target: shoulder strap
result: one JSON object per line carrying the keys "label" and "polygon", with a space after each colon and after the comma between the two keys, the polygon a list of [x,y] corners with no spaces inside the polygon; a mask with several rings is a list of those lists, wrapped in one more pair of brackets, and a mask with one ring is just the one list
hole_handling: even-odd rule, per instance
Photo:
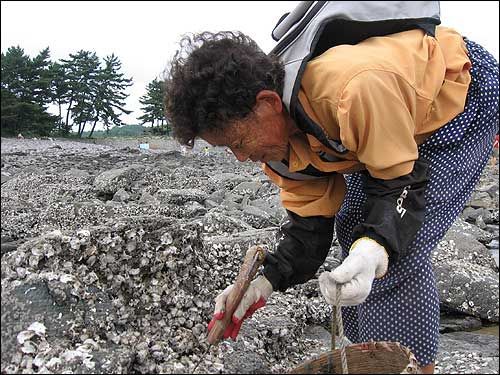
{"label": "shoulder strap", "polygon": [[332,47],[341,44],[355,44],[367,38],[374,36],[381,36],[417,28],[424,29],[429,35],[434,35],[436,25],[440,24],[440,10],[439,1],[303,1],[291,12],[283,17],[273,31],[271,36],[279,42],[270,53],[279,56],[284,65],[285,71],[285,79],[282,99],[291,116],[295,118],[301,78],[307,62]]}

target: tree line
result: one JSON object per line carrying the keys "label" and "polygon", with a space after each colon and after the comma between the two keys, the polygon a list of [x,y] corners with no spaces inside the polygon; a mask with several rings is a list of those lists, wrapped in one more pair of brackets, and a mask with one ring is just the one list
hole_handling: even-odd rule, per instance
{"label": "tree line", "polygon": [[[129,96],[125,90],[133,84],[132,78],[127,78],[122,71],[122,65],[118,57],[113,54],[100,59],[95,52],[82,50],[73,54],[69,54],[69,58],[54,62],[50,60],[50,51],[48,47],[42,50],[33,58],[27,55],[21,47],[9,47],[6,52],[1,54],[1,136],[14,136],[20,133],[29,136],[69,136],[73,134],[73,129],[77,129],[76,135],[81,138],[85,132],[91,138],[96,126],[100,122],[108,133],[111,127],[124,125],[119,116],[132,113],[125,108],[125,99]],[[141,124],[150,123],[161,134],[169,133],[169,126],[164,123],[163,100],[163,82],[156,78],[146,86],[146,94],[140,98],[141,110],[145,113],[138,118]],[[47,110],[51,105],[58,109],[58,114],[52,114]]]}

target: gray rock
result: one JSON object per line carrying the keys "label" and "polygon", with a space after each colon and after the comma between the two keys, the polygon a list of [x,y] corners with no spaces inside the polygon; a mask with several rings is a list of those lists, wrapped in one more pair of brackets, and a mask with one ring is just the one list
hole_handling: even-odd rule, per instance
{"label": "gray rock", "polygon": [[8,252],[16,250],[19,245],[19,242],[17,241],[14,241],[10,242],[2,242],[1,245],[1,254],[2,256]]}
{"label": "gray rock", "polygon": [[476,219],[476,226],[483,230],[487,228],[487,226],[483,218],[483,216],[478,216]]}
{"label": "gray rock", "polygon": [[129,167],[109,170],[102,173],[95,178],[94,183],[94,188],[97,193],[101,195],[108,196],[112,197],[120,188],[124,188],[131,185],[132,182],[138,178],[139,174],[137,167],[133,166]]}
{"label": "gray rock", "polygon": [[437,280],[437,287],[440,297],[442,308],[453,312],[464,313],[468,315],[474,316],[494,322],[498,322],[499,315],[498,292],[498,272],[493,271],[490,267],[483,266],[476,264],[471,264],[463,259],[440,261],[433,259],[434,270]]}
{"label": "gray rock", "polygon": [[219,204],[209,199],[206,199],[204,203],[205,207],[210,211],[215,208],[219,207]]}
{"label": "gray rock", "polygon": [[159,201],[152,195],[145,191],[143,191],[139,199],[138,203],[142,204],[153,205],[159,204]]}
{"label": "gray rock", "polygon": [[126,202],[130,199],[130,195],[125,189],[121,188],[114,194],[114,195],[112,200],[118,202]]}
{"label": "gray rock", "polygon": [[[483,244],[490,242],[494,238],[494,234],[488,231],[481,229],[476,226],[466,222],[462,219],[458,218],[449,229],[444,238],[446,240],[450,239],[455,240],[454,237],[459,236],[461,240],[467,237],[468,238],[472,237]],[[455,241],[457,243],[461,241]],[[475,244],[474,247],[478,247]],[[498,225],[497,228],[498,231]]]}
{"label": "gray rock", "polygon": [[[62,361],[58,370],[88,373],[107,366],[121,371],[133,372],[133,344],[144,335],[160,342],[167,342],[173,337],[180,337],[164,347],[165,356],[171,356],[173,351],[185,354],[193,350],[196,340],[188,335],[188,326],[206,321],[210,315],[209,295],[215,295],[214,285],[202,285],[197,267],[208,262],[200,259],[211,254],[202,251],[197,225],[181,225],[174,220],[162,220],[156,217],[136,217],[116,222],[111,227],[101,226],[66,234],[57,231],[29,241],[2,257],[2,343],[6,342],[2,352],[2,372],[8,365],[13,366],[12,360],[21,349],[16,342],[17,334],[35,319],[46,323],[48,329],[47,344],[60,348],[50,353]],[[83,358],[78,357],[78,345],[88,337],[99,343],[100,350]],[[20,266],[28,270],[23,279],[19,279],[18,273]],[[172,278],[183,280],[183,286],[174,283]],[[172,309],[182,310],[181,314],[172,315]],[[119,337],[120,350],[113,349]],[[109,340],[101,341],[105,332]],[[105,354],[114,351],[116,357]],[[167,298],[160,306],[161,298]],[[202,301],[196,306],[194,301]],[[163,323],[164,329],[158,329]]]}
{"label": "gray rock", "polygon": [[446,250],[446,243],[452,243],[454,252],[456,252],[452,254],[444,250],[441,254],[441,250],[435,251],[434,254],[438,256],[439,260],[450,259],[463,259],[482,266],[491,267],[494,271],[496,269],[488,249],[483,245],[483,241],[479,241],[478,239],[485,240],[492,237],[488,233],[477,228],[473,229],[474,227],[470,224],[458,219],[446,234],[441,242]]}
{"label": "gray rock", "polygon": [[276,196],[271,196],[267,198],[263,198],[254,200],[249,202],[248,204],[254,206],[267,213],[271,218],[277,222],[280,222],[287,217],[286,211],[281,204],[280,200],[279,195],[274,195]]}
{"label": "gray rock", "polygon": [[474,192],[470,200],[467,205],[474,208],[487,208],[491,206],[492,204],[492,200],[488,192]]}
{"label": "gray rock", "polygon": [[468,316],[455,317],[451,316],[442,316],[440,320],[440,333],[445,333],[461,331],[472,331],[481,328],[482,324],[480,319]]}
{"label": "gray rock", "polygon": [[83,170],[76,168],[72,168],[65,172],[66,175],[77,177],[84,177],[82,178],[88,177],[90,176],[88,171]]}
{"label": "gray rock", "polygon": [[243,206],[243,211],[241,215],[242,219],[251,225],[255,228],[263,228],[271,226],[275,226],[279,224],[279,221],[275,218],[274,218],[269,214],[265,211],[260,209],[257,207],[249,205]]}
{"label": "gray rock", "polygon": [[[491,237],[489,239],[494,238],[498,239],[499,237],[499,225],[497,224],[493,224],[495,225],[488,224],[485,230],[490,233],[491,233]],[[487,240],[484,241],[487,242],[488,242],[488,238]]]}
{"label": "gray rock", "polygon": [[1,176],[1,185],[2,185],[14,177],[10,175],[10,174],[6,172],[2,172],[0,178]]}
{"label": "gray rock", "polygon": [[[51,142],[24,140],[22,155],[15,155],[16,142],[2,140],[2,173],[14,176],[2,184],[2,245],[17,244],[2,254],[2,372],[107,373],[171,373],[190,372],[206,347],[206,325],[213,311],[213,298],[235,279],[246,249],[253,244],[262,244],[271,251],[276,247],[278,226],[285,214],[279,198],[279,190],[262,172],[258,164],[237,162],[222,150],[210,149],[209,155],[203,155],[204,143],[200,141],[190,153],[181,156],[178,144],[166,139],[169,149],[151,148],[147,155],[139,153],[135,140],[103,140],[106,144],[60,140],[61,148],[50,149]],[[334,239],[330,255],[314,278],[283,293],[273,293],[264,309],[259,309],[243,326],[239,338],[235,343],[226,340],[208,354],[198,372],[262,372],[283,373],[316,354],[329,349],[329,327],[332,310],[319,293],[317,275],[338,266],[340,247]],[[490,310],[498,310],[498,275],[497,268],[488,258],[489,249],[482,245],[498,240],[498,171],[487,168],[476,191],[490,195],[489,206],[473,204],[463,216],[472,223],[458,220],[434,257],[439,280],[448,282],[441,307],[447,311],[446,298],[453,298],[452,311],[464,311],[472,316],[459,321],[443,320],[443,330],[470,329]],[[17,334],[28,328],[34,317],[41,319],[47,328],[46,336],[33,338],[34,346],[18,344]],[[465,351],[457,351],[447,363],[461,373]],[[484,343],[484,347],[464,369],[473,371],[480,354],[489,355],[490,343]],[[35,345],[43,349],[47,341],[52,358],[37,356]],[[131,198],[121,202],[110,200],[122,188]],[[479,216],[484,223],[484,231],[475,225]],[[489,297],[493,301],[488,308],[486,302]],[[466,301],[468,309],[459,308]],[[157,141],[141,140],[152,145]]]}
{"label": "gray rock", "polygon": [[208,197],[206,193],[201,190],[197,189],[160,189],[155,196],[155,197],[164,203],[172,204],[181,205],[189,201],[195,201],[199,203],[203,203]]}
{"label": "gray rock", "polygon": [[475,219],[481,214],[482,210],[483,209],[476,209],[468,206],[462,211],[461,216],[465,221],[470,222],[475,222]]}
{"label": "gray rock", "polygon": [[188,218],[193,218],[203,216],[207,211],[207,209],[202,205],[196,201],[190,201],[186,203],[185,203],[183,207],[185,211],[185,217]]}
{"label": "gray rock", "polygon": [[240,249],[240,256],[243,256],[248,248],[253,245],[262,244],[272,249],[275,245],[275,239],[277,228],[268,228],[264,229],[253,229],[239,232],[229,235],[204,237],[204,242],[206,246],[222,246],[227,249]]}
{"label": "gray rock", "polygon": [[220,204],[224,200],[226,192],[223,190],[217,190],[210,194],[211,195],[207,198],[209,199],[215,203]]}
{"label": "gray rock", "polygon": [[239,373],[242,374],[270,374],[270,369],[264,355],[252,350],[249,350],[245,342],[241,340],[232,346],[233,351],[231,354],[224,357],[224,368],[225,372],[235,374]]}
{"label": "gray rock", "polygon": [[247,178],[241,175],[233,173],[225,172],[221,172],[219,173],[215,173],[211,174],[210,179],[213,184],[219,188],[223,187],[225,191],[226,190],[231,190],[239,184],[248,180]]}
{"label": "gray rock", "polygon": [[490,335],[481,335],[470,332],[455,332],[443,334],[440,337],[439,349],[436,361],[436,373],[454,373],[473,374],[498,373],[499,364],[498,355],[498,337]]}
{"label": "gray rock", "polygon": [[258,181],[246,181],[237,185],[232,191],[234,193],[240,195],[248,196],[251,198],[253,198],[262,186],[262,183]]}
{"label": "gray rock", "polygon": [[240,219],[231,217],[224,214],[215,210],[208,212],[202,219],[203,229],[204,232],[207,236],[212,235],[220,235],[235,234],[253,229],[253,227]]}

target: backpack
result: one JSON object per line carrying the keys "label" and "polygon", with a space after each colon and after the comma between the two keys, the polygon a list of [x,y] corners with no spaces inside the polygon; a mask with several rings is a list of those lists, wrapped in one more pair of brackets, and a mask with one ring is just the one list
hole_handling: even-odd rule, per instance
{"label": "backpack", "polygon": [[304,131],[313,135],[325,145],[341,153],[346,153],[345,148],[337,141],[327,139],[323,132],[305,113],[298,100],[301,79],[308,61],[321,54],[330,48],[342,44],[356,44],[370,37],[387,35],[413,29],[421,29],[431,36],[435,36],[435,27],[440,24],[440,8],[439,1],[301,1],[293,11],[282,16],[272,32],[273,39],[278,42],[270,53],[278,56],[283,63],[285,70],[285,75],[282,99],[290,114],[296,121],[298,126]]}

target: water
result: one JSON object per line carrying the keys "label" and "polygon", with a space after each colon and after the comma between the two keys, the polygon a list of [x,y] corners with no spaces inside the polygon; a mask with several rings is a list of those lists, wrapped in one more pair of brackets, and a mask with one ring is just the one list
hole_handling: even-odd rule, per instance
{"label": "water", "polygon": [[482,334],[493,335],[499,337],[499,325],[491,325],[493,326],[488,326],[484,327],[484,325],[481,329],[472,331],[473,333]]}

